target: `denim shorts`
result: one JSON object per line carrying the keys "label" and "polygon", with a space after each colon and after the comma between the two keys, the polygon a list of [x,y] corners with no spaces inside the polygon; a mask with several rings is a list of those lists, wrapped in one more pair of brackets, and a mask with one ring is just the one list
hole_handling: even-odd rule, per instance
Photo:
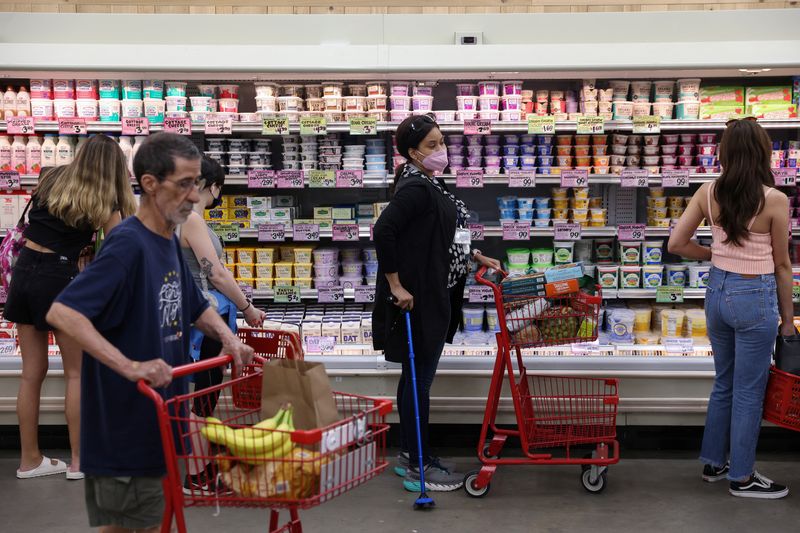
{"label": "denim shorts", "polygon": [[34,325],[37,330],[46,331],[51,329],[46,320],[46,316],[55,299],[78,273],[77,263],[55,253],[42,253],[23,247],[14,267],[3,314],[5,319],[19,324]]}

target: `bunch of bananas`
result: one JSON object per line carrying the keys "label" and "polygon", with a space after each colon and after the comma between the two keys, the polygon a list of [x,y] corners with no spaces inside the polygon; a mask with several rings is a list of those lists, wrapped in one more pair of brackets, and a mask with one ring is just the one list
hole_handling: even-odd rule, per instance
{"label": "bunch of bananas", "polygon": [[250,464],[258,464],[266,460],[273,460],[281,458],[291,453],[293,448],[291,437],[291,432],[295,430],[293,420],[293,408],[289,404],[286,408],[281,408],[275,416],[247,428],[235,429],[222,423],[219,419],[212,417],[205,418],[206,424],[200,428],[201,434],[212,443],[223,445],[227,447],[232,455],[242,462]]}

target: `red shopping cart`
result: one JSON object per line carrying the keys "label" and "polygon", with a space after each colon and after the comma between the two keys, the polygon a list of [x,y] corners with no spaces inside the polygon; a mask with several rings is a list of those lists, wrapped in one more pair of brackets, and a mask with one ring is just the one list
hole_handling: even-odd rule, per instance
{"label": "red shopping cart", "polygon": [[800,432],[800,376],[780,370],[774,366],[771,366],[765,397],[763,413],[763,419],[784,428]]}
{"label": "red shopping cart", "polygon": [[[270,507],[269,532],[302,533],[298,510],[310,508],[342,494],[373,478],[386,468],[386,436],[389,428],[385,418],[393,406],[389,401],[338,392],[334,393],[341,420],[326,427],[310,430],[292,430],[281,424],[274,430],[262,429],[260,406],[262,380],[261,365],[267,357],[303,358],[300,339],[295,334],[265,330],[245,330],[239,334],[261,354],[236,377],[219,385],[165,400],[142,380],[138,384],[139,390],[153,401],[156,407],[167,471],[164,484],[166,505],[161,531],[167,533],[175,522],[179,533],[186,532],[184,507]],[[208,463],[213,466],[216,491],[183,490],[181,471],[201,471]],[[174,368],[172,376],[176,378],[229,365],[233,360],[229,355],[214,358]],[[199,418],[188,413],[199,403],[214,402],[214,420]],[[227,438],[226,445],[212,444],[202,436],[213,434]],[[289,509],[289,521],[279,526],[280,509]]]}
{"label": "red shopping cart", "polygon": [[[571,343],[589,342],[597,339],[598,321],[602,298],[601,287],[596,287],[596,294],[580,291],[556,297],[547,297],[536,294],[504,294],[500,287],[506,273],[499,272],[497,284],[486,278],[486,268],[481,268],[475,277],[478,282],[492,288],[498,314],[497,353],[478,448],[478,456],[483,465],[480,470],[466,473],[463,486],[469,496],[482,497],[488,493],[491,479],[499,465],[581,465],[581,481],[587,492],[598,493],[605,489],[607,466],[619,462],[619,445],[616,439],[616,420],[618,401],[618,383],[616,379],[601,379],[527,374],[522,355],[522,349]],[[516,417],[516,427],[511,429],[500,428],[496,425],[501,394],[506,374]],[[500,458],[501,452],[509,436],[519,438],[523,457]],[[512,349],[517,359],[512,360]]]}

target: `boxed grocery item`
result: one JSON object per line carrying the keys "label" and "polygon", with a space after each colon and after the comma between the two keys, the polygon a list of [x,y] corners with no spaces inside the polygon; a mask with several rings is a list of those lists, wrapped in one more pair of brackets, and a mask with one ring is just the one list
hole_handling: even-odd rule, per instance
{"label": "boxed grocery item", "polygon": [[247,197],[247,207],[254,209],[263,209],[272,207],[271,202],[269,197]]}
{"label": "boxed grocery item", "polygon": [[313,212],[314,214],[314,219],[332,219],[332,209],[329,207],[322,206],[320,207],[315,207]]}
{"label": "boxed grocery item", "polygon": [[228,205],[230,209],[241,207],[249,207],[248,202],[248,197],[241,195],[237,195],[235,196],[228,196]]}
{"label": "boxed grocery item", "polygon": [[270,220],[278,222],[290,222],[292,219],[292,214],[290,210],[285,208],[272,208],[268,210],[269,214]]}
{"label": "boxed grocery item", "polygon": [[206,220],[226,220],[230,218],[228,209],[209,209],[204,212]]}
{"label": "boxed grocery item", "polygon": [[545,293],[547,297],[557,297],[578,292],[579,288],[578,280],[574,278],[545,284]]}
{"label": "boxed grocery item", "polygon": [[782,102],[791,103],[792,99],[792,87],[788,85],[784,86],[750,87],[746,88],[746,101],[748,105],[750,104],[770,102]]}
{"label": "boxed grocery item", "polygon": [[786,103],[762,103],[758,104],[754,104],[749,108],[748,112],[757,118],[768,119],[783,119],[798,118],[797,105]]}
{"label": "boxed grocery item", "polygon": [[323,319],[321,327],[321,336],[326,336],[335,337],[337,344],[342,343],[341,334],[341,324],[339,321],[327,319]]}
{"label": "boxed grocery item", "polygon": [[239,208],[230,209],[229,212],[233,220],[250,220],[251,213],[249,208],[245,207],[237,207]]}
{"label": "boxed grocery item", "polygon": [[372,318],[371,314],[367,313],[362,315],[361,324],[361,334],[363,343],[368,344],[372,344]]}
{"label": "boxed grocery item", "polygon": [[744,87],[738,86],[701,86],[700,91],[700,100],[701,104],[706,103],[718,103],[725,102],[733,104],[743,104],[745,97]]}
{"label": "boxed grocery item", "polygon": [[375,212],[373,204],[367,203],[359,203],[357,206],[357,215],[359,218],[364,217],[373,217]]}
{"label": "boxed grocery item", "polygon": [[18,199],[16,195],[0,195],[0,227],[5,228],[13,228],[17,223],[19,218],[18,211]]}
{"label": "boxed grocery item", "polygon": [[332,219],[337,220],[341,220],[343,219],[350,220],[354,218],[354,209],[351,207],[334,207],[332,210]]}
{"label": "boxed grocery item", "polygon": [[501,289],[503,294],[512,295],[545,295],[544,288],[546,281],[543,272],[519,276],[507,277],[501,282]]}
{"label": "boxed grocery item", "polygon": [[295,205],[295,199],[293,196],[285,195],[277,195],[272,197],[272,207],[291,207]]}
{"label": "boxed grocery item", "polygon": [[730,102],[720,102],[716,103],[706,103],[700,105],[699,118],[702,120],[725,120],[734,116],[743,114],[746,108],[743,104],[739,104]]}
{"label": "boxed grocery item", "polygon": [[341,337],[342,343],[349,344],[358,344],[362,342],[363,338],[361,334],[360,324],[360,320],[357,319],[353,320],[342,320],[341,327]]}
{"label": "boxed grocery item", "polygon": [[547,269],[544,274],[547,283],[551,283],[571,279],[577,280],[583,276],[583,270],[582,263],[567,263],[569,264],[560,265]]}

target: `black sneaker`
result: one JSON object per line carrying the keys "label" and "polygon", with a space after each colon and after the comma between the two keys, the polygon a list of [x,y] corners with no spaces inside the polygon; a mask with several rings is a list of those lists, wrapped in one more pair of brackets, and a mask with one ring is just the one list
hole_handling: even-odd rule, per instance
{"label": "black sneaker", "polygon": [[788,487],[774,483],[773,481],[755,471],[749,480],[742,482],[731,481],[729,491],[731,495],[738,497],[761,499],[779,499],[788,495],[789,491]]}
{"label": "black sneaker", "polygon": [[703,471],[702,477],[703,481],[708,482],[716,482],[725,479],[729,471],[729,463],[726,463],[725,465],[719,468],[713,466],[709,464],[705,465]]}
{"label": "black sneaker", "polygon": [[233,491],[228,487],[213,473],[215,469],[207,468],[207,470],[196,475],[187,475],[184,480],[183,493],[190,496],[228,496],[233,494]]}

